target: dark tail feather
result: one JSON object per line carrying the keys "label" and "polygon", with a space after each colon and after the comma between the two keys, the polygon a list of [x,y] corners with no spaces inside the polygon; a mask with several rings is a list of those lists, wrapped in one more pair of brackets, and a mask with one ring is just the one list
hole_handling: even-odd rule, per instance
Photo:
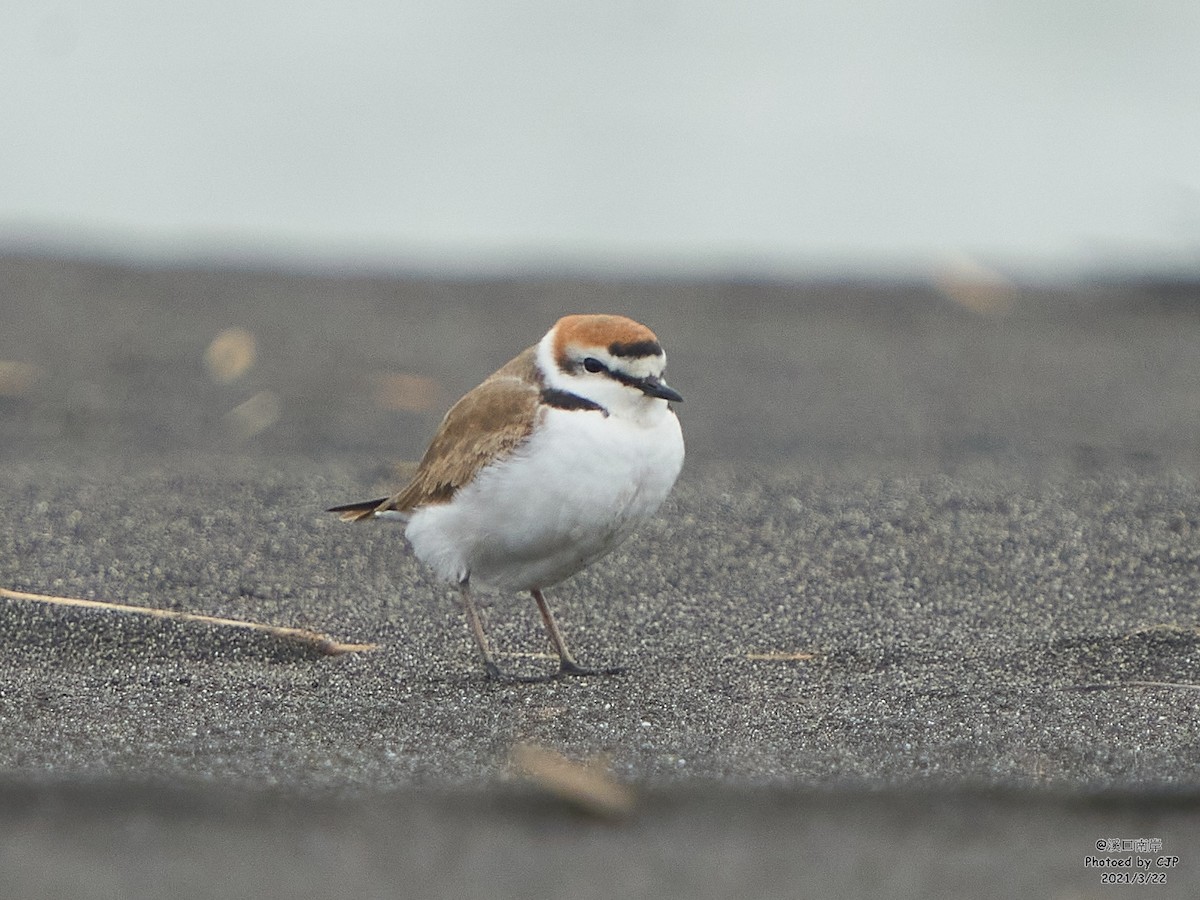
{"label": "dark tail feather", "polygon": [[343,521],[358,521],[372,517],[375,511],[390,499],[386,497],[370,501],[359,502],[332,507],[326,510],[328,512],[337,513]]}

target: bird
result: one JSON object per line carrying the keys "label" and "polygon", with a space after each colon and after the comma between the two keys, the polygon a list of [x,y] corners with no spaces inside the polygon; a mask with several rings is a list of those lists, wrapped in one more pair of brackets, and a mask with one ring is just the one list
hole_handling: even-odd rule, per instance
{"label": "bird", "polygon": [[[547,681],[561,677],[621,674],[622,667],[585,667],[571,654],[543,593],[609,553],[658,510],[681,473],[685,452],[681,427],[674,407],[684,398],[663,379],[666,354],[652,329],[628,317],[610,314],[578,314],[561,317],[538,342],[516,356],[456,402],[446,414],[408,484],[390,497],[329,508],[347,522],[376,519],[400,521],[414,554],[442,580],[456,585],[488,679],[500,681]],[[531,594],[560,665],[551,675],[520,677],[502,672],[484,629],[472,592],[474,587]]]}

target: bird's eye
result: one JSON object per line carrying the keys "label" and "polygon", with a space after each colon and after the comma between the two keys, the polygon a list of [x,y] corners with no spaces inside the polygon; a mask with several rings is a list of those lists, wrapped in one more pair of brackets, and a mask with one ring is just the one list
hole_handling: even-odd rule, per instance
{"label": "bird's eye", "polygon": [[592,357],[586,357],[583,362],[584,368],[590,373],[598,373],[605,370],[605,367],[603,363],[597,359]]}

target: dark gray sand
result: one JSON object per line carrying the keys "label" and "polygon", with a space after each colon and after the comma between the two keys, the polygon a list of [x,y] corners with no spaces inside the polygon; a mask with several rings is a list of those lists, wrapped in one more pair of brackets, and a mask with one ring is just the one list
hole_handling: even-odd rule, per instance
{"label": "dark gray sand", "polygon": [[[594,896],[1195,897],[1200,879],[1200,758],[1196,742],[1200,637],[1200,288],[1132,283],[1004,292],[913,285],[532,281],[476,282],[163,270],[15,258],[0,261],[0,587],[312,628],[341,640],[379,643],[377,651],[326,658],[295,642],[226,628],[0,599],[0,897]],[[398,527],[342,524],[321,509],[388,489],[398,463],[418,457],[446,405],[569,311],[623,311],[651,324],[666,345],[690,457],[664,512],[617,553],[553,591],[551,599],[582,663],[626,665],[625,676],[516,686],[485,682],[452,589],[435,583],[405,550]],[[579,761],[598,757],[639,795],[633,814],[614,823],[571,809],[514,774],[509,755],[518,743],[543,744]],[[482,610],[505,663],[524,673],[552,667],[531,601],[494,596]],[[205,347],[231,325],[255,335],[255,364],[224,384],[204,368]],[[1084,865],[1088,858],[1148,861],[1148,887],[1102,884],[1140,870]],[[1112,838],[1161,842],[1134,853],[1096,850]]]}

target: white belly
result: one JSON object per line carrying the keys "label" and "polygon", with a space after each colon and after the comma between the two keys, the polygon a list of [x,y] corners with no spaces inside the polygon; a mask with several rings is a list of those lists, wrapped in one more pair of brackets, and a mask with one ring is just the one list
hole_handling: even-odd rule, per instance
{"label": "white belly", "polygon": [[457,582],[469,576],[472,583],[507,590],[526,590],[554,585],[612,550],[642,521],[652,515],[666,498],[681,469],[685,450],[677,417],[665,405],[641,423],[589,411],[549,410],[542,426],[519,452],[501,463],[484,469],[448,503],[421,508],[412,514],[405,533],[417,556],[446,580]]}

